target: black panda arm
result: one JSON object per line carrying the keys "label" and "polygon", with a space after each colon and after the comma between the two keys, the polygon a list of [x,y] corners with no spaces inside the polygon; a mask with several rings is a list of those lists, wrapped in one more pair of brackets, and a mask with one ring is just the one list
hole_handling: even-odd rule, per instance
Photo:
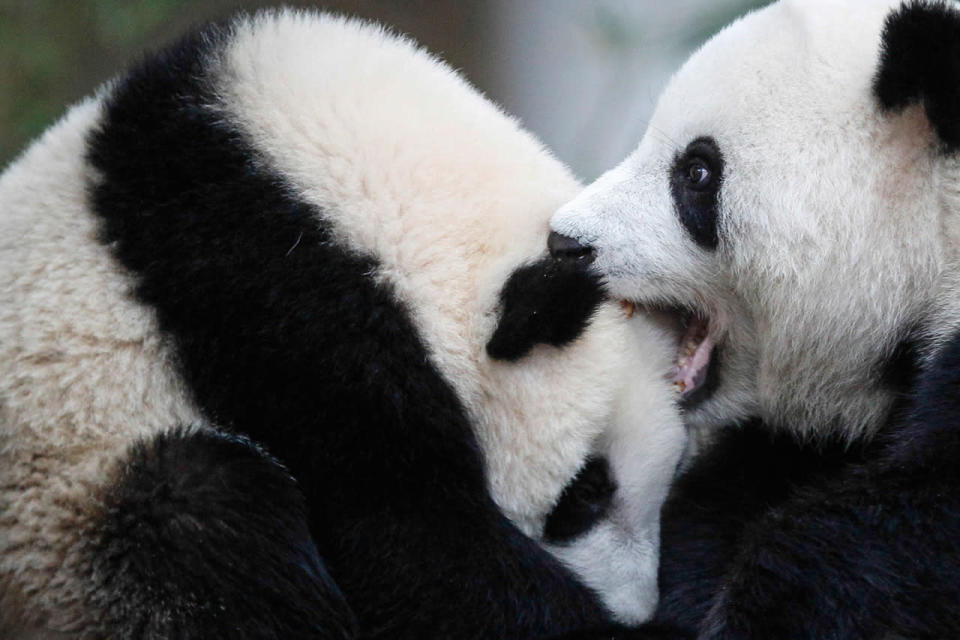
{"label": "black panda arm", "polygon": [[821,443],[817,447],[801,444],[787,434],[774,432],[758,420],[726,428],[717,435],[714,443],[676,482],[664,506],[661,523],[661,554],[659,576],[660,600],[655,616],[657,623],[676,627],[694,635],[709,610],[715,593],[722,589],[730,566],[733,562],[746,527],[768,511],[786,501],[793,487],[817,478],[833,475],[848,461],[860,459],[862,452],[847,449],[843,443]]}
{"label": "black panda arm", "polygon": [[960,505],[955,499],[957,484],[932,480],[923,472],[882,476],[850,478],[843,486],[824,488],[771,513],[747,529],[737,557],[701,629],[700,638],[715,640],[759,638],[837,638],[869,640],[893,632],[910,637],[957,637],[960,632],[960,587],[956,579],[960,558],[956,535],[960,528]]}
{"label": "black panda arm", "polygon": [[349,559],[351,569],[336,574],[361,620],[361,638],[420,640],[430,638],[534,640],[577,629],[601,628],[608,624],[607,614],[591,592],[577,583],[568,570],[491,508],[467,500],[462,511],[444,505],[431,513],[414,511],[404,514],[388,509],[359,516],[349,524],[349,533],[338,526],[334,531],[338,559]]}
{"label": "black panda arm", "polygon": [[894,634],[907,637],[940,638],[960,637],[960,476],[956,463],[960,452],[960,334],[919,381],[914,407],[908,418],[893,431],[890,448],[869,464],[854,466],[841,476],[813,485],[747,527],[737,555],[701,629],[701,638],[713,640],[760,638],[822,638],[869,639]]}
{"label": "black panda arm", "polygon": [[95,529],[89,564],[94,606],[105,614],[101,626],[105,636],[121,638],[260,640],[320,639],[343,640],[355,637],[355,619],[339,589],[329,575],[309,533],[303,496],[285,469],[249,441],[209,431],[177,429],[134,446],[104,500],[104,507]]}

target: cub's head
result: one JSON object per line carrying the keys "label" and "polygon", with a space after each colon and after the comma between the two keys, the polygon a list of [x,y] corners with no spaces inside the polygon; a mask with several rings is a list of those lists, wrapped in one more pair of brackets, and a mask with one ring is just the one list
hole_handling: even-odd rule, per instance
{"label": "cub's head", "polygon": [[556,256],[591,260],[613,296],[662,313],[678,338],[675,382],[692,425],[708,425],[753,415],[792,429],[823,432],[840,423],[850,436],[869,432],[887,411],[928,312],[937,304],[938,279],[956,258],[960,194],[960,8],[956,3],[824,0],[784,0],[747,16],[716,35],[684,65],[663,94],[646,134],[635,151],[554,215],[551,248]]}
{"label": "cub's head", "polygon": [[[686,441],[669,382],[671,337],[642,314],[625,314],[620,305],[604,299],[599,279],[581,262],[555,260],[546,255],[520,265],[508,276],[498,300],[498,321],[486,348],[488,382],[496,382],[499,390],[480,405],[481,424],[511,438],[511,445],[493,444],[487,463],[494,466],[493,479],[508,478],[513,461],[523,463],[525,478],[499,487],[504,494],[521,496],[540,485],[551,499],[549,512],[530,513],[529,530],[597,592],[617,618],[624,623],[639,623],[652,613],[657,601],[660,509]],[[565,467],[553,466],[567,459]],[[577,474],[569,480],[569,468]]]}
{"label": "cub's head", "polygon": [[[528,134],[445,65],[410,43],[368,25],[324,16],[280,12],[236,24],[229,47],[216,58],[224,121],[233,122],[258,152],[259,160],[275,168],[289,191],[320,212],[332,242],[371,259],[369,276],[401,304],[423,341],[430,364],[456,394],[484,459],[488,492],[504,514],[529,536],[544,542],[577,571],[621,620],[639,620],[650,613],[656,600],[659,509],[683,447],[684,433],[666,378],[670,363],[662,334],[639,316],[628,319],[615,302],[603,300],[596,278],[574,265],[552,261],[545,250],[551,214],[581,189],[568,170]],[[288,252],[303,252],[294,236]]]}

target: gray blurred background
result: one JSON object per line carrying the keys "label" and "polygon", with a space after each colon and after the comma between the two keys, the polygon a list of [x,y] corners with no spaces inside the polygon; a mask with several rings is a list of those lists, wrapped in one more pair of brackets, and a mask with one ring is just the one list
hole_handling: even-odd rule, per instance
{"label": "gray blurred background", "polygon": [[421,0],[333,0],[269,2],[258,0],[0,0],[0,166],[6,165],[26,143],[62,114],[67,105],[88,94],[144,51],[157,47],[194,25],[267,6],[315,7],[380,21],[414,37],[463,72],[483,92],[517,116],[586,181],[618,162],[638,142],[661,89],[682,60],[717,29],[765,0]]}

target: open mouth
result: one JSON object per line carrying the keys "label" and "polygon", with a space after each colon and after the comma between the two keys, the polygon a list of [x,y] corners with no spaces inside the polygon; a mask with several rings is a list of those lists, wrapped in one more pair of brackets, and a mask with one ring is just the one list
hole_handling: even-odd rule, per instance
{"label": "open mouth", "polygon": [[624,300],[620,305],[629,318],[639,309],[657,323],[666,325],[678,338],[677,350],[672,375],[672,382],[683,403],[696,402],[704,398],[709,390],[715,367],[714,344],[709,318],[688,309],[653,307]]}

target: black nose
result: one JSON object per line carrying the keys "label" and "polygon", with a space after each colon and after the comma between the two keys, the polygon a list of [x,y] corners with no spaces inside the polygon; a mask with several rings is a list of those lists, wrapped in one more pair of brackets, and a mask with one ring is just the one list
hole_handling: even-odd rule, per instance
{"label": "black nose", "polygon": [[582,260],[586,262],[592,261],[594,257],[594,251],[591,247],[582,245],[576,240],[570,237],[559,234],[556,232],[550,232],[548,239],[548,248],[551,255],[554,259],[563,260]]}

